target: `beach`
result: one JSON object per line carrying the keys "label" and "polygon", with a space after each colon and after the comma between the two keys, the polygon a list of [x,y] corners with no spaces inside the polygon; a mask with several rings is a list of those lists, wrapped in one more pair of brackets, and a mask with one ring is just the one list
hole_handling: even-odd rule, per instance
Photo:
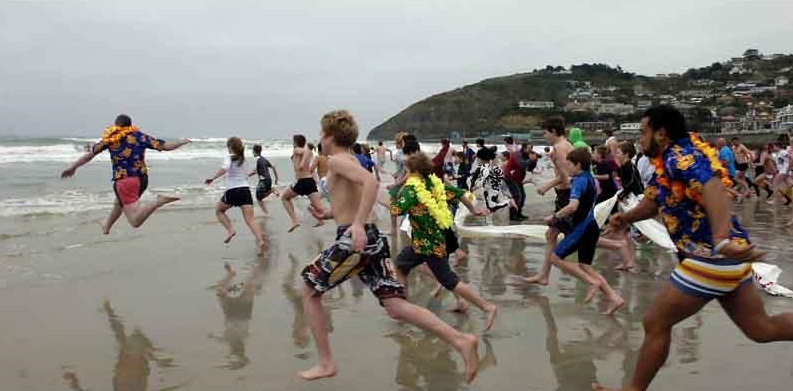
{"label": "beach", "polygon": [[[402,390],[585,390],[593,380],[617,386],[631,377],[643,333],[641,320],[660,284],[666,281],[677,260],[653,245],[640,245],[636,252],[641,273],[634,275],[612,271],[618,256],[599,251],[594,264],[629,303],[613,317],[600,315],[601,299],[582,305],[585,287],[555,269],[549,287],[515,288],[505,285],[509,274],[534,274],[542,263],[544,244],[516,239],[461,238],[461,245],[471,255],[456,271],[484,297],[502,307],[492,331],[480,336],[480,374],[472,385],[463,384],[461,360],[447,344],[412,327],[390,320],[367,289],[349,282],[325,296],[332,331],[330,337],[340,371],[337,377],[306,384],[295,373],[313,365],[317,358],[302,312],[300,270],[336,233],[332,223],[316,229],[305,211],[306,199],[295,202],[303,225],[293,233],[286,234],[289,222],[278,199],[268,199],[271,217],[256,216],[268,240],[265,255],[256,257],[255,243],[236,209],[229,212],[239,233],[229,245],[223,245],[224,232],[211,209],[223,187],[204,188],[202,181],[217,168],[222,157],[222,140],[190,157],[150,153],[151,182],[144,200],[151,200],[153,192],[178,192],[184,199],[157,212],[139,229],[132,229],[122,217],[109,236],[102,236],[99,223],[107,214],[112,197],[107,155],[81,169],[73,180],[61,180],[56,177],[80,153],[64,151],[64,159],[0,161],[2,221],[0,225],[0,334],[0,390],[68,389],[76,377],[85,390],[347,390],[351,389]],[[757,344],[744,337],[715,302],[674,329],[670,357],[651,389],[710,390],[787,389],[793,377],[793,346],[789,343]],[[793,247],[789,230],[783,226],[791,210],[748,200],[736,210],[757,245],[770,252],[767,261],[783,268],[780,284],[793,287]],[[455,328],[479,334],[484,324],[484,315],[473,308],[468,316],[448,312],[455,302],[449,293],[432,298],[433,279],[414,271],[410,300],[434,311]],[[529,184],[525,214],[536,220],[552,212],[552,194],[540,198]],[[269,150],[285,185],[291,178],[287,143],[285,148]],[[229,298],[219,298],[216,288],[225,275],[224,262],[237,271]],[[793,300],[763,295],[769,313],[793,308]],[[402,234],[390,237],[392,255],[408,243]],[[378,209],[379,227],[388,230],[387,211]],[[241,283],[252,284],[252,297],[245,298]]]}

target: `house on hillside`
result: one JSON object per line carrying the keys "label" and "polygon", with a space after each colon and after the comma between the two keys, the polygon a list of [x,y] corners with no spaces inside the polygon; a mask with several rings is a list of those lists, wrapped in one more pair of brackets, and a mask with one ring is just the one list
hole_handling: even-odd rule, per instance
{"label": "house on hillside", "polygon": [[630,115],[635,111],[635,107],[633,105],[618,103],[602,103],[596,112],[599,114],[626,115]]}
{"label": "house on hillside", "polygon": [[748,61],[752,61],[761,59],[761,55],[758,49],[750,48],[743,53],[743,59],[747,60]]}
{"label": "house on hillside", "polygon": [[579,122],[575,123],[575,126],[581,129],[585,132],[601,132],[605,130],[610,130],[614,128],[614,124],[613,121],[591,121],[587,122]]}
{"label": "house on hillside", "polygon": [[529,109],[553,109],[555,104],[551,101],[518,101],[518,108]]}
{"label": "house on hillside", "polygon": [[785,86],[788,85],[789,81],[789,78],[785,76],[779,76],[775,78],[775,83],[773,84],[777,87]]}

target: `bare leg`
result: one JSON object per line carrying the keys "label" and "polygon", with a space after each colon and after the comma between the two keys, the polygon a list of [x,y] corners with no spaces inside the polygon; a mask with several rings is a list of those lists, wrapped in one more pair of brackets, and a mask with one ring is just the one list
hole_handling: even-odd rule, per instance
{"label": "bare leg", "polygon": [[763,343],[778,341],[793,341],[793,312],[787,312],[776,315],[770,316],[765,311],[762,300],[756,287],[752,283],[747,283],[728,295],[719,299],[720,303],[732,320],[743,332],[747,337],[756,342]]}
{"label": "bare leg", "polygon": [[620,239],[611,239],[602,237],[598,239],[597,246],[603,248],[614,251],[619,251],[623,260],[623,262],[614,269],[636,272],[633,248],[627,236],[627,231],[623,231],[620,235]]}
{"label": "bare leg", "polygon": [[104,235],[108,235],[112,226],[113,226],[115,222],[119,219],[123,212],[123,209],[117,198],[106,221],[102,226],[102,231]]}
{"label": "bare leg", "polygon": [[488,331],[492,326],[495,318],[498,312],[498,307],[482,298],[467,284],[460,281],[453,290],[454,293],[463,299],[473,304],[478,308],[486,313],[487,313],[487,319],[484,331]]}
{"label": "bare leg", "polygon": [[564,261],[555,254],[551,253],[551,263],[556,266],[565,273],[572,275],[585,283],[589,285],[584,301],[584,303],[589,303],[601,287],[601,281],[591,276],[583,269],[582,264],[574,264]]}
{"label": "bare leg", "polygon": [[540,274],[525,278],[521,278],[522,282],[542,285],[544,286],[548,285],[548,279],[550,274],[552,262],[551,259],[553,256],[553,250],[557,244],[557,239],[560,232],[557,228],[551,227],[546,231],[546,241],[547,243],[545,253],[545,257]]}
{"label": "bare leg", "polygon": [[[316,210],[321,211],[326,209],[322,203],[320,193],[316,192],[311,194],[308,197],[312,206],[313,206]],[[314,227],[318,227],[323,225],[326,223],[322,220],[317,220],[317,222],[314,226]]]}
{"label": "bare leg", "polygon": [[269,210],[268,212],[264,199],[260,200],[257,201],[259,206],[262,211],[264,217],[269,217]]}
{"label": "bare leg", "polygon": [[584,271],[588,275],[595,280],[599,281],[600,285],[600,289],[605,295],[610,304],[608,308],[601,314],[610,315],[625,304],[625,300],[618,294],[616,292],[605,279],[605,278],[589,265],[581,264],[580,266]]}
{"label": "bare leg", "polygon": [[299,225],[296,215],[292,199],[298,195],[290,188],[288,187],[281,196],[282,201],[285,209],[292,223],[292,224],[288,232],[294,231]]}
{"label": "bare leg", "polygon": [[244,205],[241,207],[244,220],[255,237],[257,241],[257,247],[259,256],[264,252],[265,243],[263,235],[259,227],[254,220],[254,211],[252,205]]}
{"label": "bare leg", "polygon": [[391,317],[397,320],[404,321],[437,335],[456,349],[461,355],[465,364],[465,380],[468,384],[475,378],[478,368],[478,339],[475,335],[462,333],[456,330],[444,322],[430,311],[426,309],[412,304],[403,299],[397,298],[392,298],[383,300],[383,306]]}
{"label": "bare leg", "polygon": [[216,216],[218,220],[223,226],[227,230],[227,235],[225,239],[224,238],[224,243],[229,243],[236,233],[229,218],[226,213],[227,210],[231,208],[231,206],[221,201],[219,201],[216,206]]}
{"label": "bare leg", "polygon": [[672,327],[678,323],[696,313],[706,304],[708,300],[684,294],[668,282],[662,290],[656,297],[649,310],[645,314],[643,322],[645,331],[644,341],[640,350],[634,375],[630,385],[621,389],[604,388],[595,382],[591,388],[596,391],[614,391],[618,390],[645,391],[666,360],[670,347]]}
{"label": "bare leg", "polygon": [[153,203],[143,204],[139,201],[123,206],[123,211],[127,219],[132,226],[136,228],[140,227],[153,212],[159,208],[169,203],[179,200],[179,197],[174,196],[158,195],[156,199]]}
{"label": "bare leg", "polygon": [[311,288],[304,284],[302,293],[304,313],[307,319],[318,353],[318,361],[317,365],[310,369],[305,371],[299,372],[299,376],[305,380],[313,380],[335,376],[338,370],[337,366],[333,359],[328,336],[327,322],[324,311],[321,296]]}
{"label": "bare leg", "polygon": [[223,297],[228,296],[229,288],[231,287],[231,283],[236,274],[237,273],[233,270],[228,262],[224,262],[224,269],[226,273],[223,278],[220,282],[217,288],[217,295]]}

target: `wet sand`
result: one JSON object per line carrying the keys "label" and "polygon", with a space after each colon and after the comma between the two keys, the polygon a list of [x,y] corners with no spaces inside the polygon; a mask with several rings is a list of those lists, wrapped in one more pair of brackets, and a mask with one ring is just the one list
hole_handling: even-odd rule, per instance
{"label": "wet sand", "polygon": [[[239,233],[229,245],[222,245],[223,231],[210,209],[162,210],[136,232],[122,218],[110,236],[102,236],[95,220],[105,213],[87,213],[69,217],[16,219],[13,223],[15,234],[0,238],[0,309],[0,352],[0,390],[70,389],[62,375],[75,374],[81,388],[89,390],[381,390],[585,390],[595,378],[607,385],[619,385],[631,376],[642,337],[641,319],[659,285],[666,280],[676,261],[669,255],[647,246],[638,249],[640,275],[619,274],[610,270],[618,261],[615,255],[598,252],[595,264],[629,302],[613,317],[599,315],[600,299],[582,306],[584,287],[554,270],[550,287],[521,290],[504,285],[509,274],[535,272],[542,262],[543,246],[522,241],[462,238],[462,246],[471,256],[457,271],[485,297],[502,307],[494,328],[480,339],[481,374],[470,387],[462,383],[462,361],[446,344],[420,331],[390,320],[367,290],[350,282],[325,297],[332,323],[331,341],[340,369],[338,377],[308,384],[298,379],[295,372],[312,366],[317,357],[301,310],[299,270],[334,235],[333,225],[312,229],[304,212],[302,227],[287,235],[288,221],[279,202],[269,201],[272,218],[258,218],[269,240],[266,254],[257,259],[253,240],[235,209],[230,212]],[[745,390],[754,387],[785,390],[793,379],[793,343],[756,344],[745,338],[715,302],[674,330],[671,356],[652,387],[658,390]],[[783,267],[782,284],[793,287],[791,231],[782,227],[791,210],[750,202],[739,210],[757,244],[772,251],[769,261]],[[431,279],[415,273],[411,300],[432,310],[455,327],[473,333],[482,329],[484,316],[473,308],[468,316],[447,311],[455,304],[449,293],[433,300]],[[551,209],[550,198],[530,197],[527,213],[540,219]],[[224,261],[237,271],[228,296],[220,299],[216,288],[225,275]],[[764,296],[769,312],[793,308],[793,300]],[[401,247],[392,240],[392,253]],[[246,281],[252,289],[243,293]]]}

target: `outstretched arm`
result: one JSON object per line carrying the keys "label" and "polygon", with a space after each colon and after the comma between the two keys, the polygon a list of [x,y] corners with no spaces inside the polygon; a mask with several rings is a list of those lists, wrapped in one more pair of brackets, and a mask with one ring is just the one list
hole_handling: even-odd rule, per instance
{"label": "outstretched arm", "polygon": [[215,175],[214,173],[213,177],[206,179],[205,182],[206,185],[210,185],[215,180],[220,177],[224,176],[226,174],[226,170],[222,168],[215,172]]}
{"label": "outstretched arm", "polygon": [[171,151],[179,148],[182,146],[187,144],[191,142],[192,141],[186,138],[183,138],[178,141],[172,142],[167,142],[162,145],[162,150],[165,151]]}
{"label": "outstretched arm", "polygon": [[68,178],[73,176],[78,168],[85,164],[89,162],[97,155],[102,151],[102,144],[95,144],[91,149],[83,155],[68,168],[61,173],[61,178]]}

